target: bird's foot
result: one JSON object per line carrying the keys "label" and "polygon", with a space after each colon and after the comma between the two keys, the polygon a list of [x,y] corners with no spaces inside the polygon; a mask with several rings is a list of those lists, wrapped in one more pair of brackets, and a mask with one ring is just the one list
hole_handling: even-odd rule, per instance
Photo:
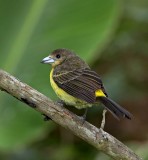
{"label": "bird's foot", "polygon": [[60,100],[58,100],[57,99],[56,104],[61,106],[62,108],[65,104],[64,101]]}
{"label": "bird's foot", "polygon": [[82,126],[84,124],[86,120],[86,116],[79,116],[81,124]]}
{"label": "bird's foot", "polygon": [[108,137],[106,132],[105,132],[101,127],[100,130],[102,134],[103,139],[106,141],[108,141]]}
{"label": "bird's foot", "polygon": [[88,108],[86,108],[84,113],[80,118],[83,126],[83,124],[84,124],[86,120],[86,116],[87,114]]}

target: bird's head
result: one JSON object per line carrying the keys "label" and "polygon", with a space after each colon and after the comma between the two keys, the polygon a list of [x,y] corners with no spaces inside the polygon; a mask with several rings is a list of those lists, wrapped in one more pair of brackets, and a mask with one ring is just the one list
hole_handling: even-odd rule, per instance
{"label": "bird's head", "polygon": [[67,49],[57,49],[55,50],[48,56],[44,58],[41,62],[42,63],[47,64],[51,64],[53,68],[54,67],[58,66],[58,65],[63,63],[65,60],[70,58],[74,56],[74,53]]}

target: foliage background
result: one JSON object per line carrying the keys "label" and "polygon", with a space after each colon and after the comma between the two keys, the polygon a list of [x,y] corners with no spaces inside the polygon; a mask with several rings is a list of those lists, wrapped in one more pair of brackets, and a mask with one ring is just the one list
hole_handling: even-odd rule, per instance
{"label": "foliage background", "polygon": [[[4,69],[41,92],[55,100],[57,99],[49,84],[49,66],[38,63],[53,50],[57,48],[68,48],[75,51],[81,57],[87,61],[93,69],[101,75],[109,95],[115,100],[130,111],[134,116],[133,121],[124,120],[118,121],[108,113],[107,118],[107,123],[104,129],[125,143],[144,159],[148,159],[148,124],[147,126],[148,119],[147,115],[148,111],[148,76],[147,72],[148,66],[148,28],[148,4],[147,0],[103,0],[90,0],[86,1],[70,0],[12,0],[0,0],[0,17],[1,21],[0,30],[0,68]],[[84,160],[111,159],[76,137],[66,130],[58,126],[51,121],[46,123],[42,120],[43,117],[5,93],[0,92],[0,159],[5,160],[31,160],[35,159],[52,160],[73,160],[77,159]],[[99,127],[101,118],[102,107],[90,109],[87,119],[91,123]],[[81,115],[82,111],[69,108],[74,112]]]}

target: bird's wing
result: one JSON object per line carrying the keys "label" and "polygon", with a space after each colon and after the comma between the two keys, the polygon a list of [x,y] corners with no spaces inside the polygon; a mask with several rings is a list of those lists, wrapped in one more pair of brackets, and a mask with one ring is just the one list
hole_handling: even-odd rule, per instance
{"label": "bird's wing", "polygon": [[69,94],[77,98],[85,101],[89,103],[95,103],[96,100],[95,91],[103,88],[104,90],[102,82],[99,75],[95,72],[87,68],[84,69],[79,69],[72,71],[71,71],[56,75],[57,74],[53,74],[53,79],[59,87]]}

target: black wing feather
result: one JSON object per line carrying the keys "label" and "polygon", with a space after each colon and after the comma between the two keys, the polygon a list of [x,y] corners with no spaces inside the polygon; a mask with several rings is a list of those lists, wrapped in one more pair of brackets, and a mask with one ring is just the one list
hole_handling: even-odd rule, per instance
{"label": "black wing feather", "polygon": [[95,103],[96,100],[95,93],[96,90],[101,89],[105,91],[100,77],[96,72],[92,71],[88,68],[84,68],[86,69],[82,69],[66,72],[68,73],[64,72],[66,73],[55,75],[57,74],[53,74],[53,79],[59,87],[63,89],[64,91],[73,96],[80,99],[85,101],[89,103]]}
{"label": "black wing feather", "polygon": [[74,86],[71,82],[70,84],[68,83],[67,83],[63,85],[59,84],[59,87],[63,89],[65,90],[63,91],[65,91],[71,95],[85,101],[89,103],[94,103],[95,99],[95,98],[94,94],[93,94],[89,92],[85,89],[82,90],[79,86],[75,85]]}

